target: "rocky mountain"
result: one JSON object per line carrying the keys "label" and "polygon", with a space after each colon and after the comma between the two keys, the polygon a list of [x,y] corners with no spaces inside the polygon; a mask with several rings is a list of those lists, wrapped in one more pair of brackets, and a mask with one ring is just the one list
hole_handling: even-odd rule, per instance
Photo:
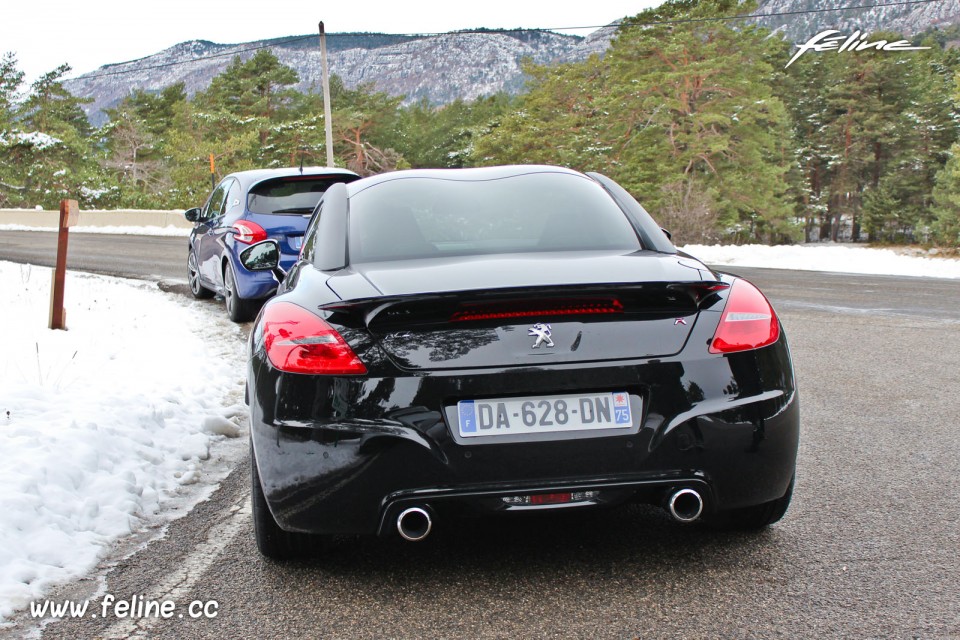
{"label": "rocky mountain", "polygon": [[[520,61],[528,59],[540,64],[578,60],[605,50],[616,29],[604,28],[586,38],[541,31],[487,31],[454,33],[431,36],[396,36],[380,34],[329,34],[327,40],[330,72],[340,76],[349,88],[367,82],[392,95],[404,95],[407,103],[425,99],[436,104],[445,104],[459,97],[469,100],[503,90],[514,93],[521,90],[524,82]],[[283,63],[295,69],[301,78],[297,89],[306,90],[320,86],[321,64],[318,36],[313,35],[230,45],[201,41],[184,42],[146,58],[104,67],[66,82],[66,88],[76,95],[95,99],[87,108],[92,121],[98,125],[106,120],[102,110],[114,106],[133,90],[157,91],[176,82],[184,81],[189,94],[205,88],[214,77],[225,69],[237,54],[246,59],[257,48],[269,47]]]}
{"label": "rocky mountain", "polygon": [[[761,0],[757,12],[761,14],[778,13],[791,14],[761,19],[759,23],[771,28],[780,28],[787,38],[795,42],[805,41],[823,30],[835,29],[847,34],[857,30],[867,33],[878,31],[895,31],[910,37],[932,28],[960,24],[960,3],[956,0],[937,0],[912,4],[894,4],[888,0]],[[842,7],[888,4],[867,9],[850,9],[834,11],[823,11]],[[815,9],[816,13],[790,13]]]}
{"label": "rocky mountain", "polygon": [[[585,38],[550,32],[518,30],[512,31],[486,30],[426,36],[405,36],[365,33],[329,34],[327,40],[331,73],[338,74],[349,88],[365,82],[392,95],[403,95],[407,103],[425,99],[435,104],[445,104],[459,97],[469,100],[503,90],[516,94],[525,84],[520,62],[527,57],[538,64],[581,60],[594,53],[603,54],[615,33],[614,26],[597,30]],[[238,44],[219,44],[207,41],[187,41],[146,58],[107,66],[68,81],[65,86],[76,95],[95,99],[86,109],[95,125],[106,120],[102,110],[116,105],[132,90],[157,91],[176,82],[184,81],[189,95],[203,88],[229,65],[234,56],[249,57],[256,48],[270,47],[282,62],[298,71],[301,91],[320,86],[321,69],[318,35],[310,35]],[[851,0],[761,0],[757,12],[788,14],[758,20],[761,24],[781,31],[789,40],[804,41],[823,30],[836,29],[844,32],[892,30],[911,36],[931,28],[960,24],[960,0],[943,0],[833,11],[822,10],[857,5]],[[859,0],[863,4],[884,4],[891,0]],[[816,13],[795,13],[812,10]]]}

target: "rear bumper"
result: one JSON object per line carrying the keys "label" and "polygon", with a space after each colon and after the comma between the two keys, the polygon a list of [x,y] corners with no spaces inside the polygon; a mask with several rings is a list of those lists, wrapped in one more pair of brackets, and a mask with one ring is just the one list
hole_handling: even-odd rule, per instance
{"label": "rear bumper", "polygon": [[[251,362],[251,432],[265,496],[276,521],[286,530],[320,533],[387,533],[400,509],[421,504],[438,511],[481,514],[509,511],[503,496],[570,490],[600,492],[589,504],[612,504],[629,501],[659,503],[666,491],[684,486],[697,488],[704,497],[707,512],[751,506],[782,497],[794,473],[799,433],[799,407],[787,345],[782,341],[758,351],[685,362],[655,361],[483,371],[452,371],[430,376],[323,378],[277,373],[255,352]],[[450,429],[456,429],[454,407],[466,388],[470,397],[495,397],[508,388],[518,395],[579,390],[586,378],[595,389],[626,390],[644,406],[635,431],[629,434],[533,442],[458,444]]]}
{"label": "rear bumper", "polygon": [[277,290],[278,284],[272,273],[263,271],[253,272],[246,269],[241,266],[236,268],[236,285],[240,298],[247,300],[262,299],[269,297]]}

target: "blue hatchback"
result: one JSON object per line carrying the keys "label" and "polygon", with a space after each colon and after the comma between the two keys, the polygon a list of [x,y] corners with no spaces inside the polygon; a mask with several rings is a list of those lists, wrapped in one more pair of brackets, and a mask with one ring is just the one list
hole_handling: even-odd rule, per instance
{"label": "blue hatchback", "polygon": [[212,192],[203,207],[191,209],[185,212],[186,219],[196,224],[190,234],[187,262],[189,282],[193,297],[208,298],[218,294],[223,296],[231,320],[241,322],[251,319],[263,301],[274,293],[278,283],[271,272],[247,270],[239,261],[239,253],[248,246],[269,238],[277,241],[281,251],[280,267],[288,270],[297,260],[308,221],[323,193],[331,184],[352,182],[360,177],[350,170],[325,167],[308,167],[243,171],[227,175]]}

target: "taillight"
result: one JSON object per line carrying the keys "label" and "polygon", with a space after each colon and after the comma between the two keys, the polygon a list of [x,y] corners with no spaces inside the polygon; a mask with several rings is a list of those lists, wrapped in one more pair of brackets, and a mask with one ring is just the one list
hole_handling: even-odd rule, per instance
{"label": "taillight", "polygon": [[265,350],[270,363],[277,369],[292,373],[340,375],[345,374],[365,374],[367,369],[339,333],[317,316],[303,308],[288,302],[279,302],[266,307],[262,321]]}
{"label": "taillight", "polygon": [[722,316],[709,350],[712,353],[729,353],[760,348],[778,341],[780,331],[777,317],[771,305],[760,291],[750,283],[744,280],[736,280],[730,291]]}
{"label": "taillight", "polygon": [[237,241],[246,244],[253,244],[267,239],[269,234],[259,225],[253,222],[244,220],[236,223],[232,227]]}

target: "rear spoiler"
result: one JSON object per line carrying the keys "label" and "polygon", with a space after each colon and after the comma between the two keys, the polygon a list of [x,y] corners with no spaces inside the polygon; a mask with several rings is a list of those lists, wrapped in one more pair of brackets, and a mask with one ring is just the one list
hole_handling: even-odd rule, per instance
{"label": "rear spoiler", "polygon": [[[719,281],[691,281],[687,282],[619,283],[591,285],[566,285],[543,287],[532,291],[530,287],[487,290],[469,290],[366,298],[333,302],[319,306],[318,310],[336,316],[330,319],[345,325],[355,325],[358,320],[368,327],[376,321],[393,322],[415,322],[419,320],[450,321],[456,309],[474,309],[482,307],[501,307],[512,304],[531,310],[529,314],[520,311],[515,316],[551,315],[551,310],[537,312],[537,303],[550,303],[547,308],[564,315],[576,315],[579,307],[585,314],[594,312],[589,310],[613,301],[621,306],[619,310],[605,312],[639,312],[672,316],[685,312],[692,314],[713,306],[721,299],[720,294],[732,285]],[[567,310],[558,310],[557,304],[567,304]]]}

